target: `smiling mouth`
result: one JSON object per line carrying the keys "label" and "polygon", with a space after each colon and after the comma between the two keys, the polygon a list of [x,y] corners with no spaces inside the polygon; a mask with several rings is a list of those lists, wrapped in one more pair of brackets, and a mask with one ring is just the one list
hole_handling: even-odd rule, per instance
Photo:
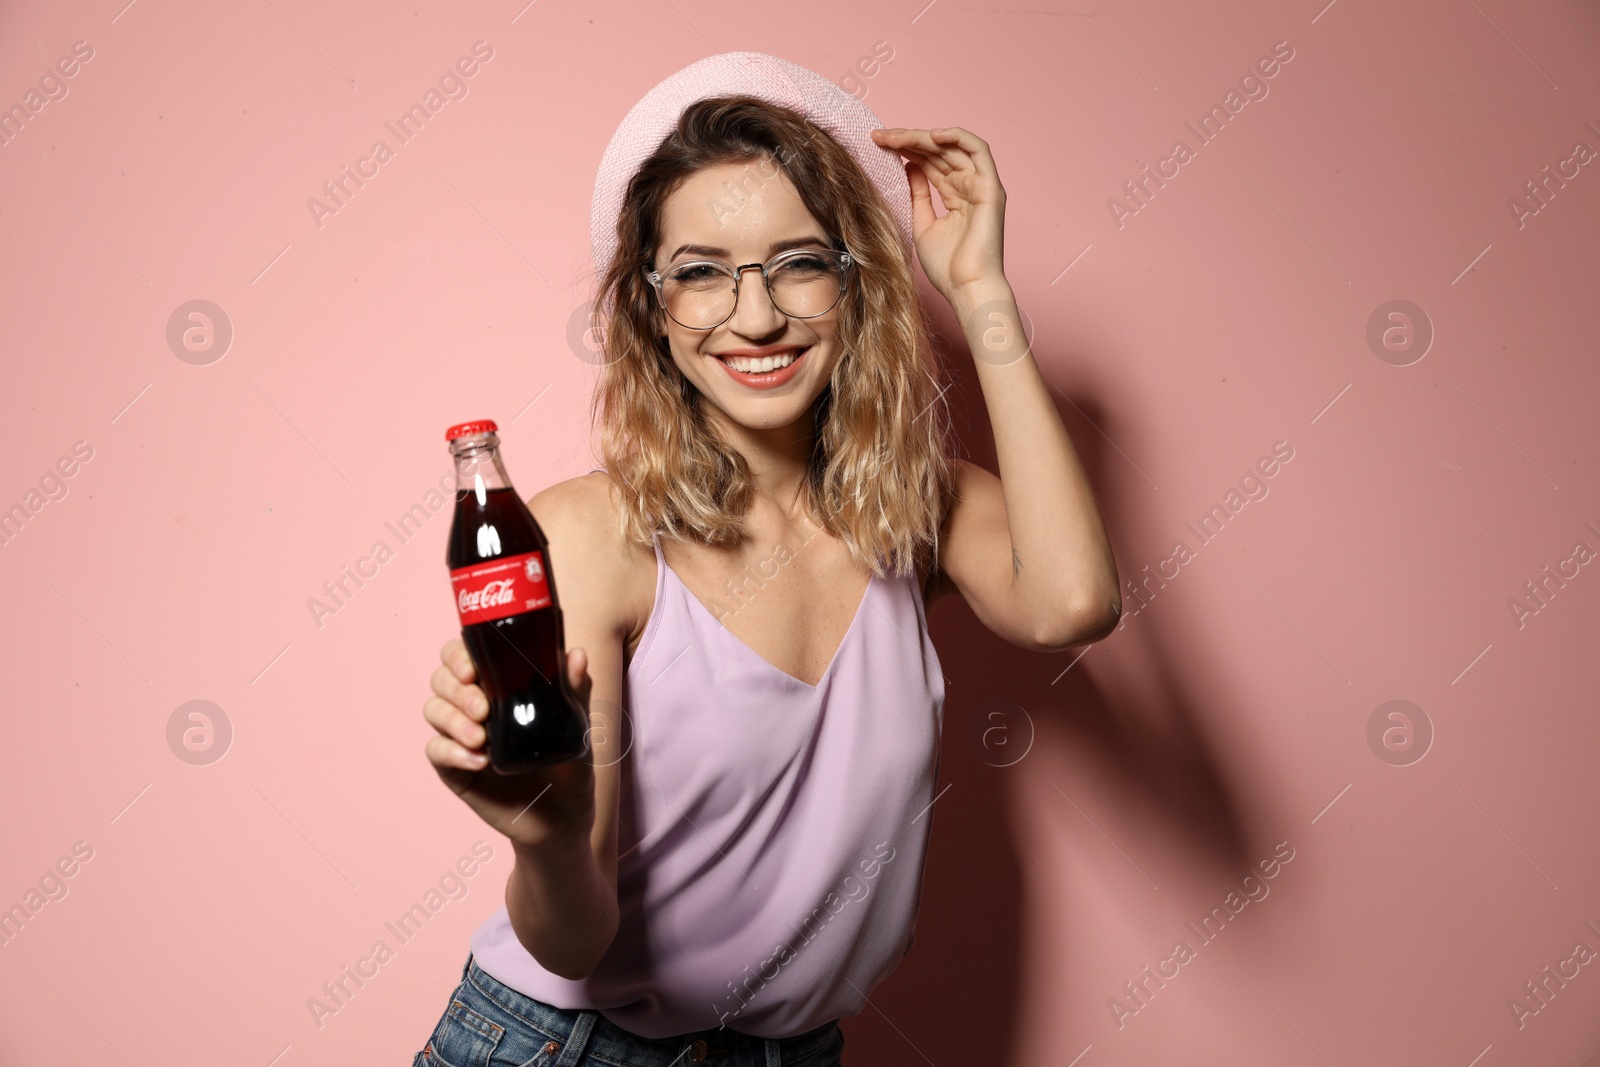
{"label": "smiling mouth", "polygon": [[749,374],[763,374],[782,369],[792,364],[807,352],[811,346],[807,346],[772,356],[757,358],[722,355],[714,356],[734,370]]}

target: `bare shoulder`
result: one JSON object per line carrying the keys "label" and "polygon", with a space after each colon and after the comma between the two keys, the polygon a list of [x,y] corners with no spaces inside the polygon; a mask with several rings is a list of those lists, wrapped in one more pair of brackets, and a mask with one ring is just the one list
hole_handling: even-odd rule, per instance
{"label": "bare shoulder", "polygon": [[[619,505],[606,474],[597,471],[555,483],[534,495],[528,504],[550,544],[551,568],[555,575],[565,616],[579,615],[581,629],[593,633],[617,634],[625,639],[641,628],[638,605],[641,576],[648,571],[649,597],[653,597],[654,552],[648,547],[625,543],[620,532]],[[646,617],[651,604],[643,605]]]}

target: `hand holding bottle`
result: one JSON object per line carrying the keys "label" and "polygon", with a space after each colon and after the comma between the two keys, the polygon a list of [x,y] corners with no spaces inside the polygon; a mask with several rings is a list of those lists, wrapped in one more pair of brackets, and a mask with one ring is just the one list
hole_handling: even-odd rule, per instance
{"label": "hand holding bottle", "polygon": [[[485,748],[488,699],[476,682],[476,672],[462,638],[453,638],[441,648],[442,665],[430,677],[434,695],[423,704],[423,716],[439,733],[428,740],[424,751],[441,779],[489,825],[507,836],[513,843],[533,847],[589,835],[595,815],[593,767],[588,759],[568,760],[512,775],[502,775],[489,765]],[[566,653],[568,682],[587,710],[591,686],[584,649],[575,648]]]}

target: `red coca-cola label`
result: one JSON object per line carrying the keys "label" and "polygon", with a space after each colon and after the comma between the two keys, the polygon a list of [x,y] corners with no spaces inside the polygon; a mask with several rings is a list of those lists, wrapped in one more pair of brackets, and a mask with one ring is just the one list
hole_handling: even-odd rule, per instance
{"label": "red coca-cola label", "polygon": [[462,626],[491,621],[549,606],[552,602],[541,552],[534,551],[455,569],[450,572]]}

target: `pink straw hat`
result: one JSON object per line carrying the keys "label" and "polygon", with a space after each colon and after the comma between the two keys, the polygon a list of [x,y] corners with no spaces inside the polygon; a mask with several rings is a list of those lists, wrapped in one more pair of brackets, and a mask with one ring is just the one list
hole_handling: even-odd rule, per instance
{"label": "pink straw hat", "polygon": [[731,93],[745,93],[794,109],[835,138],[879,189],[909,248],[914,244],[909,185],[899,152],[876,144],[869,131],[883,126],[869,108],[820,74],[769,54],[743,51],[716,54],[700,60],[659,82],[628,112],[605,150],[596,178],[591,209],[591,239],[596,270],[604,272],[617,248],[616,226],[628,184],[638,167],[674,128],[684,107],[700,99]]}

